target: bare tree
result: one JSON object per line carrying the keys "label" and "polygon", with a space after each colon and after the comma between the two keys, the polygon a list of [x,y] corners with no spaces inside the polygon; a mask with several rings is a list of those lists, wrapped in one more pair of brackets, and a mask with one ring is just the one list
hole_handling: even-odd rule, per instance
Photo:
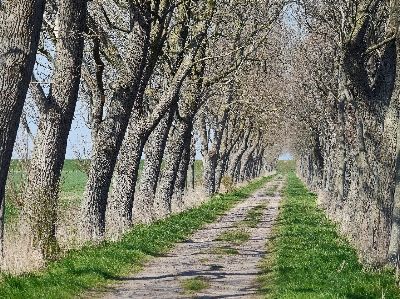
{"label": "bare tree", "polygon": [[4,204],[4,198],[5,186],[11,158],[13,146],[15,139],[24,103],[36,57],[45,3],[43,0],[31,1],[17,0],[19,1],[7,1],[0,6],[0,146],[0,251],[3,252],[3,245],[4,213],[5,209]]}
{"label": "bare tree", "polygon": [[[104,48],[109,52],[107,56],[118,68],[119,78],[113,91],[107,107],[107,114],[103,119],[104,96],[100,94],[100,107],[94,111],[99,114],[95,116],[96,122],[94,142],[92,152],[92,161],[84,194],[81,212],[81,233],[83,237],[95,240],[102,237],[105,229],[105,215],[108,193],[113,171],[121,144],[126,130],[131,112],[139,89],[140,83],[146,64],[149,51],[153,19],[152,14],[158,15],[158,11],[153,11],[152,6],[158,7],[160,1],[137,1],[128,5],[129,19],[129,25],[126,49],[123,57],[112,45],[112,41],[108,39]],[[99,77],[102,72],[99,68]]]}
{"label": "bare tree", "polygon": [[49,94],[46,96],[39,82],[34,77],[30,88],[40,112],[39,124],[35,140],[35,145],[30,164],[25,202],[25,212],[28,216],[31,228],[37,243],[46,259],[56,258],[58,247],[56,238],[57,212],[61,172],[64,162],[68,137],[71,127],[78,95],[84,43],[83,35],[86,19],[86,1],[67,0],[60,3],[57,14],[58,27],[53,29],[52,33],[56,39],[54,63],[54,69],[51,79]]}

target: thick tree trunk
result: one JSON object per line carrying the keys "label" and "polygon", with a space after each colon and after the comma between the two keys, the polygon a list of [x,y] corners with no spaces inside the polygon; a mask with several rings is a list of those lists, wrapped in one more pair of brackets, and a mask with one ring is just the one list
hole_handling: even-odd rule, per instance
{"label": "thick tree trunk", "polygon": [[[56,237],[57,213],[57,207],[59,192],[59,183],[67,146],[67,141],[73,118],[79,90],[81,68],[84,44],[83,33],[86,17],[86,1],[74,0],[66,0],[61,2],[59,9],[59,39],[56,46],[55,67],[49,96],[45,97],[43,92],[38,92],[42,95],[37,94],[37,101],[42,101],[39,105],[41,114],[29,171],[26,195],[26,207],[32,232],[46,259],[52,258],[56,256],[58,248]],[[39,90],[39,85],[31,87]]]}
{"label": "thick tree trunk", "polygon": [[[129,167],[130,159],[130,151],[125,149],[129,148],[129,137],[136,132],[147,132],[148,134],[155,128],[166,112],[173,106],[177,104],[182,85],[194,64],[194,61],[203,43],[204,38],[204,34],[208,28],[209,21],[211,20],[214,4],[207,7],[205,18],[201,20],[196,28],[194,37],[189,44],[187,52],[181,52],[182,55],[176,59],[176,68],[172,79],[167,91],[162,96],[149,117],[142,119],[134,129],[135,120],[131,118],[124,142],[119,155],[119,161],[114,174],[114,186],[112,199],[118,198],[119,200],[128,202],[133,201],[133,197],[126,196],[127,193],[121,193],[122,188],[129,189],[135,188],[136,180],[129,179],[130,173]],[[184,45],[181,45],[182,40],[178,40],[179,45],[178,48],[184,50]],[[133,192],[128,193],[133,195]]]}
{"label": "thick tree trunk", "polygon": [[154,205],[154,210],[157,218],[164,218],[171,214],[171,203],[178,171],[182,155],[185,145],[185,140],[190,140],[193,125],[192,122],[180,121],[176,131],[176,135],[173,139],[168,141],[168,148],[165,159],[165,165],[161,175],[161,179],[156,194]]}
{"label": "thick tree trunk", "polygon": [[[0,13],[0,207],[4,208],[5,188],[12,152],[26,95],[29,85],[36,57],[45,4],[45,0],[16,0],[14,1],[7,1],[3,4]],[[0,252],[3,252],[3,239],[0,238]],[[4,225],[3,221],[0,220],[0,230]],[[0,231],[0,236],[4,233]]]}
{"label": "thick tree trunk", "polygon": [[388,260],[392,263],[399,267],[400,267],[400,123],[398,123],[397,132],[396,156],[395,179],[395,186],[393,202],[392,222],[388,255]]}
{"label": "thick tree trunk", "polygon": [[154,220],[154,213],[153,209],[154,199],[160,172],[169,131],[171,127],[176,107],[172,107],[166,114],[151,134],[148,141],[145,161],[139,185],[138,194],[136,197],[133,205],[134,209],[134,217],[140,221],[147,222]]}
{"label": "thick tree trunk", "polygon": [[251,158],[253,154],[259,145],[261,134],[260,132],[259,132],[256,138],[253,142],[256,142],[250,148],[246,149],[241,158],[241,166],[239,172],[239,180],[240,182],[245,181],[243,180],[247,178],[246,175],[246,169]]}
{"label": "thick tree trunk", "polygon": [[[130,151],[129,160],[129,165],[125,165],[125,171],[130,172],[123,176],[119,176],[115,175],[113,185],[112,194],[108,203],[108,226],[112,232],[116,232],[119,233],[124,231],[131,226],[132,222],[133,197],[135,192],[135,188],[138,176],[141,158],[144,146],[148,137],[147,132],[142,134],[133,134],[130,138],[129,148],[124,149]],[[125,181],[121,181],[122,177]],[[130,200],[126,200],[127,197]]]}
{"label": "thick tree trunk", "polygon": [[129,37],[130,40],[125,59],[126,69],[124,74],[121,74],[116,90],[113,95],[107,110],[107,116],[101,123],[98,129],[96,139],[96,143],[93,147],[92,160],[87,182],[83,197],[81,212],[81,236],[86,239],[87,238],[95,240],[102,238],[105,230],[105,215],[108,193],[114,168],[118,155],[127,127],[142,76],[147,60],[149,47],[152,17],[151,16],[151,3],[146,1],[141,4],[131,5],[132,11],[132,21],[133,27]]}
{"label": "thick tree trunk", "polygon": [[237,174],[237,169],[240,162],[240,160],[245,151],[247,150],[249,137],[252,130],[251,126],[247,128],[247,132],[239,148],[232,158],[230,159],[229,164],[228,170],[227,172],[229,176],[233,179],[237,178],[236,172]]}
{"label": "thick tree trunk", "polygon": [[[114,208],[113,217],[118,217],[122,216],[121,220],[114,219],[112,223],[121,225],[121,229],[124,230],[124,227],[129,226],[132,220],[132,213],[126,210],[133,206],[134,192],[137,180],[138,160],[132,158],[132,154],[136,153],[132,140],[142,139],[146,135],[145,139],[140,141],[142,144],[142,149],[151,131],[155,128],[166,112],[172,106],[176,104],[179,98],[178,95],[183,82],[189,72],[192,62],[191,57],[185,59],[175,75],[173,81],[168,89],[164,94],[160,101],[153,111],[151,116],[138,123],[136,123],[132,117],[119,155],[119,160],[114,174],[113,189],[111,199],[114,202],[109,204]],[[116,211],[120,208],[124,210]]]}
{"label": "thick tree trunk", "polygon": [[[219,158],[220,158],[220,150],[223,136],[226,124],[228,119],[229,109],[224,107],[221,117],[217,117],[216,124],[214,128],[212,144],[210,149],[207,154],[204,150],[203,157],[208,154],[208,157],[204,160],[205,164],[204,169],[203,185],[204,189],[208,195],[215,193],[216,189],[216,178],[215,176]],[[233,99],[233,90],[235,84],[231,83],[225,102],[223,104],[228,108]]]}
{"label": "thick tree trunk", "polygon": [[[386,142],[395,146],[394,180],[393,193],[393,208],[391,220],[391,227],[389,247],[387,257],[389,262],[400,268],[400,127],[399,116],[400,88],[400,73],[397,69],[391,102],[389,108],[385,129],[396,128],[396,134],[395,138],[388,137],[389,141]],[[400,62],[400,42],[399,37],[397,37],[396,44],[396,65],[399,66]],[[388,173],[393,167],[389,165]]]}

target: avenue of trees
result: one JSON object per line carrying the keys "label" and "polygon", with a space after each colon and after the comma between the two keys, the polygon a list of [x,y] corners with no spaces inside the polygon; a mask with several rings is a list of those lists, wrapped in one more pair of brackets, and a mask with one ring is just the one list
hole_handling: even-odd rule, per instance
{"label": "avenue of trees", "polygon": [[[91,154],[87,174],[87,184],[82,198],[78,236],[81,240],[98,241],[103,239],[108,229],[120,233],[131,227],[134,219],[147,222],[168,216],[172,211],[172,206],[183,206],[186,192],[194,189],[194,165],[197,146],[203,157],[204,172],[202,182],[204,193],[210,195],[221,190],[221,181],[228,185],[257,177],[273,168],[282,149],[277,136],[282,133],[279,113],[287,104],[281,91],[284,69],[278,58],[282,57],[284,26],[283,14],[287,1],[177,0],[115,0],[111,1],[61,0],[0,0],[0,251],[3,251],[7,177],[18,128],[27,132],[34,145],[29,157],[22,191],[21,216],[28,225],[34,241],[45,259],[56,258],[60,249],[57,237],[61,174],[66,154],[68,136],[75,116],[77,104],[83,109],[91,135]],[[145,158],[140,180],[139,167],[143,154]]]}
{"label": "avenue of trees", "polygon": [[[27,131],[35,146],[29,156],[20,214],[28,224],[35,243],[46,259],[56,258],[59,251],[57,236],[61,175],[66,153],[68,135],[79,105],[91,133],[90,163],[87,168],[87,184],[81,200],[77,238],[96,242],[103,239],[108,231],[123,233],[137,221],[148,222],[171,215],[173,207],[184,207],[186,194],[195,189],[194,172],[196,152],[201,152],[204,171],[201,186],[204,194],[211,195],[230,185],[254,178],[274,169],[280,152],[289,151],[296,157],[298,174],[311,189],[319,194],[319,201],[329,217],[339,223],[342,231],[356,246],[362,258],[371,263],[399,263],[400,245],[400,43],[399,22],[400,4],[398,0],[265,0],[114,0],[110,1],[60,0],[1,0],[0,8],[0,252],[4,236],[5,206],[8,199],[5,190],[13,150],[18,129]],[[143,168],[139,174],[139,166],[144,156]]]}
{"label": "avenue of trees", "polygon": [[342,231],[355,244],[364,260],[372,263],[399,262],[400,244],[400,136],[399,118],[400,74],[399,4],[398,0],[384,1],[371,0],[325,1],[305,1],[302,10],[305,16],[300,22],[304,34],[293,39],[298,48],[292,53],[291,87],[296,97],[290,112],[291,125],[297,133],[292,140],[298,162],[298,171],[304,181],[320,194],[319,200],[329,217],[339,223]]}

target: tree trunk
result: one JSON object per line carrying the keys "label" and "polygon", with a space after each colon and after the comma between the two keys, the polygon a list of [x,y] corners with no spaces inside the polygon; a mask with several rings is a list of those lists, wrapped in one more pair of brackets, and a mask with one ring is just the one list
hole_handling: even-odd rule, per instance
{"label": "tree trunk", "polygon": [[196,151],[196,140],[195,136],[192,136],[192,140],[190,150],[190,158],[188,170],[188,181],[187,179],[188,185],[188,189],[192,191],[195,189],[195,171]]}
{"label": "tree trunk", "polygon": [[247,132],[238,150],[234,155],[229,162],[229,165],[227,173],[233,180],[236,176],[237,170],[240,160],[245,151],[247,150],[249,137],[252,130],[251,126],[247,127]]}
{"label": "tree trunk", "polygon": [[220,157],[220,150],[223,136],[226,124],[228,119],[229,109],[229,105],[233,99],[233,93],[234,83],[231,83],[228,92],[228,94],[223,104],[226,106],[223,110],[221,117],[217,117],[216,124],[214,128],[213,137],[211,148],[206,154],[204,151],[203,156],[208,155],[207,159],[205,159],[204,175],[203,182],[203,186],[206,193],[208,195],[215,193],[216,189],[216,176],[215,178],[216,169],[218,165],[218,161]]}
{"label": "tree trunk", "polygon": [[138,194],[134,202],[134,217],[143,222],[149,222],[155,218],[153,209],[154,199],[164,154],[164,152],[168,136],[172,123],[176,107],[172,107],[166,114],[152,133],[148,141],[145,161],[139,185]]}
{"label": "tree trunk", "polygon": [[[55,69],[51,79],[52,83],[49,96],[45,98],[43,90],[40,92],[41,96],[37,95],[37,101],[42,101],[39,105],[41,114],[29,171],[26,195],[26,207],[32,232],[35,240],[40,247],[45,258],[47,259],[56,257],[58,247],[56,238],[57,210],[59,191],[59,183],[67,146],[67,141],[73,118],[79,90],[81,68],[84,44],[83,33],[86,17],[86,1],[74,0],[66,0],[61,2],[59,9],[59,18],[60,22],[59,39],[56,46]],[[31,89],[39,89],[40,85],[36,85]]]}
{"label": "tree trunk", "polygon": [[151,3],[147,1],[141,4],[132,5],[132,19],[133,27],[129,37],[130,40],[125,61],[127,66],[126,73],[121,75],[116,90],[113,95],[107,110],[107,116],[101,123],[98,129],[96,138],[96,142],[93,147],[91,166],[88,174],[88,178],[83,197],[81,212],[81,235],[84,239],[88,238],[94,240],[101,239],[104,234],[105,228],[105,214],[108,194],[113,172],[121,145],[123,140],[138,90],[141,78],[144,70],[148,55],[152,19],[151,14]]}
{"label": "tree trunk", "polygon": [[[167,91],[163,95],[149,117],[143,119],[135,126],[135,120],[131,118],[124,142],[119,155],[119,160],[114,175],[114,186],[112,198],[128,202],[133,201],[133,198],[125,196],[128,193],[121,193],[122,188],[129,189],[135,188],[136,180],[129,179],[130,173],[130,151],[128,150],[130,141],[130,136],[136,132],[146,132],[149,134],[155,128],[166,112],[173,106],[177,104],[182,85],[194,64],[194,61],[203,43],[204,38],[204,34],[208,28],[209,23],[214,5],[213,3],[206,11],[206,18],[200,22],[196,28],[195,35],[189,44],[187,52],[182,52],[182,57],[176,59],[177,65],[170,84]],[[178,47],[180,49],[182,45]]]}
{"label": "tree trunk", "polygon": [[392,222],[390,238],[390,243],[388,253],[388,258],[389,262],[393,263],[398,267],[400,267],[400,123],[398,123],[397,130],[396,156],[395,179],[395,188],[393,202]]}
{"label": "tree trunk", "polygon": [[185,79],[190,69],[192,61],[186,58],[176,73],[170,86],[163,96],[158,104],[153,111],[150,117],[144,119],[139,123],[135,123],[133,118],[132,118],[120,151],[118,163],[114,175],[113,188],[111,200],[119,202],[110,204],[115,209],[123,208],[123,211],[114,211],[115,217],[126,217],[115,222],[120,224],[122,230],[132,222],[131,213],[125,209],[132,206],[133,202],[134,190],[136,185],[137,175],[133,175],[137,173],[138,161],[131,157],[134,152],[132,140],[146,137],[145,139],[141,141],[144,146],[148,136],[162,118],[165,113],[171,106],[176,104],[179,98],[178,96],[184,79]]}
{"label": "tree trunk", "polygon": [[[0,207],[4,207],[5,187],[14,144],[20,120],[36,57],[45,4],[44,0],[16,0],[3,2],[0,14]],[[3,252],[3,240],[1,237],[0,242],[0,252]],[[4,225],[0,219],[0,230]],[[4,234],[0,231],[0,237]]]}
{"label": "tree trunk", "polygon": [[[184,206],[184,197],[185,189],[187,181],[188,173],[188,169],[191,158],[191,141],[193,137],[191,133],[184,136],[185,140],[183,141],[184,145],[183,152],[181,156],[181,160],[177,172],[177,176],[175,184],[175,197],[173,205],[180,211]],[[190,121],[193,122],[193,120]]]}
{"label": "tree trunk", "polygon": [[185,145],[185,140],[190,140],[193,124],[190,122],[184,121],[180,121],[174,138],[168,142],[168,148],[165,160],[165,165],[161,175],[161,179],[156,194],[154,205],[154,210],[157,218],[164,218],[171,214],[171,203],[178,171],[182,155]]}

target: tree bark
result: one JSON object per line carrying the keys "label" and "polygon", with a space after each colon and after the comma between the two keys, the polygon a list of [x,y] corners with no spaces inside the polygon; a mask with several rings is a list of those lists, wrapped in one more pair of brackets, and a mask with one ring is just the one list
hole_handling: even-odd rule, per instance
{"label": "tree bark", "polygon": [[121,74],[116,90],[113,95],[107,110],[107,116],[101,123],[98,129],[96,138],[96,142],[93,147],[92,160],[87,182],[83,197],[81,212],[81,236],[85,239],[99,240],[103,237],[105,230],[105,215],[108,193],[114,168],[118,155],[127,127],[144,69],[148,54],[150,39],[152,17],[151,16],[151,4],[148,0],[143,2],[131,5],[132,13],[132,30],[129,37],[130,41],[126,54],[125,61],[126,68],[125,73]]}
{"label": "tree bark", "polygon": [[[61,171],[64,163],[68,137],[71,126],[78,97],[84,43],[83,34],[86,17],[86,1],[74,0],[66,0],[61,2],[59,9],[59,39],[56,46],[55,69],[51,79],[52,83],[49,96],[45,97],[43,91],[39,92],[41,96],[37,100],[41,101],[39,105],[41,114],[29,171],[26,195],[26,210],[34,237],[46,259],[56,258],[58,247],[56,238],[57,212]],[[31,89],[39,89],[41,85],[36,85]]]}
{"label": "tree bark", "polygon": [[[184,197],[185,189],[187,184],[188,172],[189,165],[191,158],[191,141],[193,137],[191,133],[185,135],[183,140],[184,146],[179,167],[177,170],[177,175],[174,189],[175,197],[171,200],[173,201],[172,206],[175,206],[180,211],[184,206]],[[193,122],[193,120],[190,121]]]}
{"label": "tree bark", "polygon": [[162,171],[161,179],[156,194],[154,205],[154,210],[157,218],[164,218],[171,214],[171,203],[178,171],[182,155],[185,145],[185,141],[190,140],[190,138],[193,126],[192,122],[186,121],[180,121],[176,131],[176,135],[168,144],[168,148],[165,160],[165,165]]}
{"label": "tree bark", "polygon": [[247,129],[247,131],[243,140],[239,148],[232,158],[230,159],[229,164],[228,171],[227,171],[229,176],[235,181],[235,178],[237,178],[237,169],[240,162],[240,160],[245,151],[247,150],[249,138],[252,130],[251,124]]}
{"label": "tree bark", "polygon": [[[14,1],[6,1],[1,8],[0,15],[0,207],[4,208],[5,188],[13,148],[26,95],[29,85],[36,57],[45,4],[45,0],[26,1],[28,0],[16,0]],[[3,252],[3,239],[0,238],[0,252]],[[0,220],[0,230],[5,224]],[[0,231],[1,237],[4,233]]]}
{"label": "tree bark", "polygon": [[176,110],[176,107],[172,107],[166,114],[151,134],[148,141],[145,161],[139,185],[138,194],[133,204],[134,208],[135,218],[144,222],[149,222],[155,219],[153,209],[154,199],[160,172],[166,144],[168,136],[172,123],[174,114]]}
{"label": "tree bark", "polygon": [[196,151],[196,140],[195,136],[192,136],[192,140],[190,148],[190,158],[188,170],[188,189],[192,191],[195,189],[195,171]]}
{"label": "tree bark", "polygon": [[211,2],[206,4],[207,8],[201,17],[193,33],[193,37],[188,44],[185,51],[184,44],[181,44],[182,40],[179,39],[177,48],[182,50],[181,56],[176,58],[174,70],[176,70],[171,81],[170,85],[167,90],[162,96],[159,102],[154,108],[150,116],[140,121],[136,129],[132,126],[135,122],[132,118],[124,141],[124,146],[121,148],[119,161],[115,171],[114,178],[113,201],[116,197],[120,200],[129,202],[133,201],[133,193],[121,192],[122,188],[129,189],[134,189],[137,181],[130,178],[130,161],[129,142],[129,135],[136,131],[143,132],[145,131],[149,133],[153,130],[170,107],[176,104],[179,99],[179,94],[183,83],[192,68],[198,52],[201,47],[212,16],[215,4],[212,0],[208,0]]}

